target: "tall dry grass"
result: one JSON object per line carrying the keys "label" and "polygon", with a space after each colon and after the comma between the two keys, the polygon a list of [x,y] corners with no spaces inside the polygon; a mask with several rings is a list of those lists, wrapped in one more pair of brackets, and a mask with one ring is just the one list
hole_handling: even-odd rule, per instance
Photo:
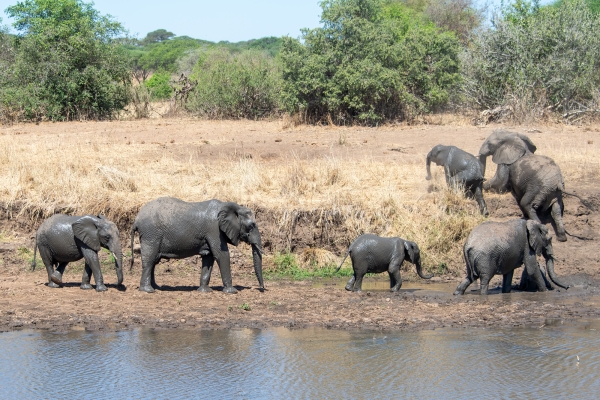
{"label": "tall dry grass", "polygon": [[[141,205],[160,196],[172,196],[193,202],[213,198],[240,203],[261,211],[261,218],[265,221],[263,235],[266,239],[295,234],[293,229],[298,212],[306,212],[314,216],[314,223],[334,232],[332,240],[326,247],[341,256],[344,248],[358,235],[369,231],[385,236],[400,236],[418,243],[422,251],[424,266],[428,271],[460,273],[463,269],[461,246],[471,229],[483,221],[474,200],[464,198],[462,193],[447,189],[441,168],[432,168],[434,180],[425,181],[424,153],[403,164],[332,156],[309,160],[294,155],[278,162],[260,161],[243,157],[206,162],[196,146],[190,146],[185,154],[172,155],[159,148],[132,144],[102,142],[91,139],[76,141],[54,136],[0,135],[0,202],[10,209],[35,222],[58,211],[76,214],[102,213],[119,223],[122,228],[128,228]],[[562,168],[566,181],[600,177],[600,164],[595,159],[595,147],[587,151],[558,145],[545,147],[545,154],[554,158]],[[270,240],[273,244],[271,250],[283,251],[290,241]],[[492,176],[494,169],[491,162],[487,175]]]}

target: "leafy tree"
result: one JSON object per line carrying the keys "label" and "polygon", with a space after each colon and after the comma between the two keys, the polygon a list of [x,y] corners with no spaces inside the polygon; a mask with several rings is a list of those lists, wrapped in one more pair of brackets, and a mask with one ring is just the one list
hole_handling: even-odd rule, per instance
{"label": "leafy tree", "polygon": [[114,41],[123,31],[122,26],[111,17],[102,15],[89,4],[79,0],[26,0],[6,9],[6,13],[14,19],[14,27],[18,33],[14,43],[14,60],[8,71],[0,71],[0,103],[4,109],[19,110],[23,118],[59,120],[94,118],[111,118],[128,103],[128,87],[130,83],[130,74],[123,49]]}
{"label": "leafy tree", "polygon": [[148,33],[144,39],[142,40],[142,44],[146,45],[154,43],[158,43],[166,41],[176,36],[175,34],[164,29],[159,29]]}
{"label": "leafy tree", "polygon": [[326,0],[321,2],[323,28],[303,29],[301,40],[285,38],[281,52],[283,74],[282,101],[288,112],[302,114],[309,120],[315,121],[329,118],[337,123],[358,123],[373,124],[387,120],[412,118],[417,114],[429,111],[446,103],[449,97],[449,90],[459,81],[458,60],[459,43],[452,33],[440,33],[435,26],[419,17],[418,13],[399,3],[386,6],[382,0]]}
{"label": "leafy tree", "polygon": [[173,89],[171,88],[170,83],[171,77],[169,73],[161,72],[152,75],[144,84],[149,90],[153,99],[163,100],[171,97],[173,93]]}

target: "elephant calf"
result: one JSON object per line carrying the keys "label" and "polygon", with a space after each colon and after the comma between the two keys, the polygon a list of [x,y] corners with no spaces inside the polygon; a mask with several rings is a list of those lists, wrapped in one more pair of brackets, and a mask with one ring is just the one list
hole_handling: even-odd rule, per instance
{"label": "elephant calf", "polygon": [[90,276],[93,272],[97,292],[108,290],[104,284],[98,254],[101,247],[108,249],[114,255],[118,282],[116,284],[121,285],[123,281],[122,266],[122,251],[119,236],[119,232],[115,224],[102,216],[87,215],[83,216],[71,216],[56,214],[44,221],[37,230],[32,270],[35,270],[37,250],[39,248],[40,255],[48,273],[48,286],[56,288],[62,283],[62,275],[68,263],[85,258],[85,267],[82,278],[81,289],[91,289]]}
{"label": "elephant calf", "polygon": [[336,272],[340,269],[347,257],[350,255],[354,272],[353,276],[348,282],[345,289],[349,291],[362,291],[362,279],[366,273],[379,273],[387,271],[390,278],[390,285],[391,291],[398,291],[402,284],[400,269],[404,259],[415,264],[418,275],[424,279],[429,279],[434,275],[424,275],[421,268],[421,264],[420,251],[416,243],[404,240],[396,237],[390,238],[381,237],[371,234],[365,234],[358,237],[350,246],[348,252]]}
{"label": "elephant calf", "polygon": [[482,192],[482,187],[484,180],[484,167],[476,157],[454,146],[445,146],[440,144],[435,146],[428,154],[426,160],[427,180],[431,179],[430,165],[432,161],[438,165],[443,166],[447,184],[451,186],[459,184],[464,185],[465,189],[471,193],[475,198],[479,206],[480,212],[485,216],[489,215]]}
{"label": "elephant calf", "polygon": [[524,264],[528,274],[535,282],[539,291],[546,291],[546,286],[536,259],[536,255],[543,255],[546,260],[546,270],[551,281],[556,285],[565,289],[569,287],[559,281],[554,272],[554,263],[551,239],[548,235],[548,229],[543,225],[533,220],[517,219],[504,222],[485,222],[473,229],[463,247],[463,252],[466,265],[466,276],[456,289],[454,295],[462,295],[468,286],[478,278],[480,279],[481,295],[488,294],[488,285],[493,276],[497,274],[503,274],[502,292],[507,293],[511,292],[513,274],[515,269]]}

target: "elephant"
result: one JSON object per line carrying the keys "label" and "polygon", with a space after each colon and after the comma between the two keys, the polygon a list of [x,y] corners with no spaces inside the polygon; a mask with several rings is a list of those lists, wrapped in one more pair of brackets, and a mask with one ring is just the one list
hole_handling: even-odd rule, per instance
{"label": "elephant", "polygon": [[486,158],[491,155],[494,163],[498,164],[495,176],[483,186],[485,190],[492,190],[502,193],[510,191],[517,202],[525,218],[541,223],[540,214],[545,220],[549,211],[550,213],[558,241],[567,241],[566,232],[562,219],[564,207],[563,194],[575,196],[588,206],[579,196],[565,191],[563,177],[560,169],[553,160],[547,157],[534,154],[536,147],[526,135],[500,130],[492,133],[481,146],[479,153],[479,157],[485,172]]}
{"label": "elephant", "polygon": [[431,162],[444,167],[445,176],[447,184],[452,187],[458,184],[464,185],[465,189],[473,195],[478,203],[481,214],[485,216],[489,215],[482,192],[482,187],[484,180],[483,166],[476,157],[454,146],[446,146],[439,144],[432,148],[426,157],[427,180],[431,180],[431,175],[430,166]]}
{"label": "elephant", "polygon": [[[199,292],[212,292],[209,283],[214,261],[218,263],[224,287],[223,293],[238,293],[232,284],[228,243],[237,246],[241,240],[252,246],[254,269],[261,291],[265,289],[262,274],[262,251],[261,236],[251,210],[232,202],[223,202],[215,199],[201,202],[187,202],[171,197],[162,197],[145,204],[140,210],[134,221],[131,234],[132,255],[135,231],[139,232],[141,248],[142,273],[139,290],[150,293],[158,288],[155,279],[155,266],[162,259],[180,259],[200,254],[202,261],[202,267]],[[130,265],[133,267],[133,256]]]}
{"label": "elephant", "polygon": [[421,260],[419,247],[416,243],[396,237],[387,238],[378,236],[373,234],[363,234],[354,240],[342,262],[335,272],[338,272],[348,256],[350,255],[354,272],[353,276],[348,282],[345,289],[349,291],[362,291],[362,279],[366,273],[379,273],[387,271],[390,278],[390,291],[395,292],[401,288],[402,282],[400,271],[401,266],[404,260],[407,260],[415,265],[418,275],[424,279],[431,279],[433,275],[424,275],[421,268]]}
{"label": "elephant", "polygon": [[546,286],[535,256],[542,255],[546,261],[546,269],[551,282],[558,286],[567,289],[567,285],[559,281],[554,272],[554,260],[551,239],[545,226],[533,220],[515,219],[504,222],[495,222],[487,221],[475,227],[469,235],[463,247],[463,253],[466,266],[466,276],[456,289],[453,295],[462,295],[468,286],[478,278],[480,279],[480,293],[485,296],[488,292],[488,285],[493,276],[497,274],[503,274],[502,293],[510,293],[514,270],[524,264],[528,275],[534,280],[539,291],[546,291]]}
{"label": "elephant", "polygon": [[98,254],[101,248],[107,248],[114,257],[117,276],[117,286],[122,285],[123,280],[122,265],[123,257],[118,229],[116,225],[101,215],[70,216],[61,214],[55,214],[43,222],[37,230],[32,270],[35,270],[36,264],[37,248],[47,270],[48,276],[48,286],[55,288],[62,284],[62,276],[68,263],[85,258],[85,267],[80,288],[85,290],[92,289],[90,282],[90,277],[92,273],[96,284],[96,291],[100,292],[108,290],[103,280]]}

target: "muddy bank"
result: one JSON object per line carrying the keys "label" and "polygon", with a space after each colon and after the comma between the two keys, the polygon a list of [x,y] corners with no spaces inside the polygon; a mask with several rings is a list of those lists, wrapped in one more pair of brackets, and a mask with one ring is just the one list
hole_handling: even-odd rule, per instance
{"label": "muddy bank", "polygon": [[[136,277],[126,276],[126,287],[119,290],[111,285],[106,293],[79,290],[79,276],[72,273],[65,275],[65,287],[58,289],[47,288],[45,270],[11,276],[0,275],[0,331],[23,329],[41,329],[55,331],[82,330],[126,330],[138,327],[166,329],[215,329],[285,327],[297,328],[318,327],[342,329],[404,330],[409,331],[447,327],[484,328],[542,326],[550,324],[567,323],[583,318],[600,318],[600,290],[595,286],[581,284],[566,291],[553,291],[545,293],[514,292],[510,294],[500,294],[497,287],[485,299],[472,292],[464,296],[456,297],[451,295],[457,283],[452,281],[430,284],[405,284],[401,292],[393,294],[384,290],[386,282],[374,279],[365,283],[368,290],[361,293],[350,293],[343,290],[343,281],[303,282],[267,281],[267,290],[261,293],[252,277],[235,277],[234,282],[240,292],[235,295],[227,295],[216,290],[209,294],[198,293],[194,284],[200,277],[196,274],[171,276],[167,272],[156,278],[164,289],[151,294],[137,291]],[[106,281],[114,282],[116,278],[108,274]],[[218,277],[213,277],[213,285],[220,281]]]}

